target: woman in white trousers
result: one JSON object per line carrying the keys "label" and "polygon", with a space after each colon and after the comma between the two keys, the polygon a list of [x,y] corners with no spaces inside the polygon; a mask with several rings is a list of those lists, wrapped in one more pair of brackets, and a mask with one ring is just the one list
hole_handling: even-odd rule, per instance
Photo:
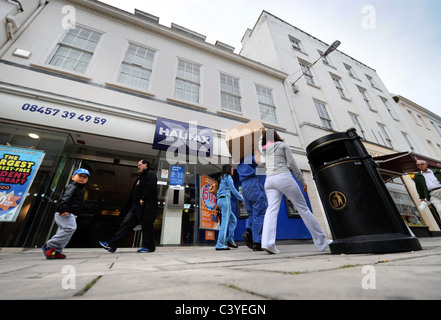
{"label": "woman in white trousers", "polygon": [[268,200],[268,207],[265,214],[262,236],[262,249],[272,254],[279,253],[275,243],[276,237],[277,220],[283,193],[292,202],[297,209],[302,219],[312,236],[313,241],[318,251],[324,251],[330,243],[323,232],[317,220],[310,210],[302,193],[297,183],[293,177],[292,172],[303,187],[303,192],[307,192],[307,187],[303,175],[297,166],[293,156],[289,147],[280,137],[275,130],[271,129],[263,132],[262,143],[262,149],[267,169],[267,178],[265,184],[265,189]]}

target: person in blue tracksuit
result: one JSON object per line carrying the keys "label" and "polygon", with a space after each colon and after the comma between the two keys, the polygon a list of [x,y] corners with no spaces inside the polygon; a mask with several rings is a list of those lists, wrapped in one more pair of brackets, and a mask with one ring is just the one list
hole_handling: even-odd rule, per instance
{"label": "person in blue tracksuit", "polygon": [[217,205],[222,214],[220,230],[219,229],[218,240],[216,246],[216,250],[230,250],[230,247],[234,248],[238,247],[234,240],[234,233],[237,223],[237,219],[231,208],[231,192],[242,204],[244,200],[235,187],[232,177],[234,173],[233,169],[231,165],[226,164],[223,167],[220,178],[219,187],[217,193]]}
{"label": "person in blue tracksuit", "polygon": [[256,169],[258,166],[254,155],[250,154],[243,159],[238,166],[237,170],[240,180],[242,183],[242,193],[245,200],[245,204],[249,217],[246,223],[246,230],[243,235],[243,237],[247,246],[254,251],[262,251],[261,247],[262,231],[264,218],[267,207],[268,206],[267,199],[264,187],[260,182],[258,177],[256,174]]}

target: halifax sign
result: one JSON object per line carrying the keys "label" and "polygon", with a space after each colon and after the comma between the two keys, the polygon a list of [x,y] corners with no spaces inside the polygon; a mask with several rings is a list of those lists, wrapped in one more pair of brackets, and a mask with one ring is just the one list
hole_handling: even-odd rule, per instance
{"label": "halifax sign", "polygon": [[153,148],[155,149],[168,151],[168,153],[193,155],[202,158],[211,158],[213,147],[213,131],[207,128],[198,126],[195,121],[187,123],[179,122],[162,118],[157,119]]}

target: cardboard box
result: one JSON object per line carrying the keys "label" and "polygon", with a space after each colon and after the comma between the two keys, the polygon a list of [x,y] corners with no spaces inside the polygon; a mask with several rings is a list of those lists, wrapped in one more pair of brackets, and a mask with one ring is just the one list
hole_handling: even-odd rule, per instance
{"label": "cardboard box", "polygon": [[264,128],[262,121],[258,120],[229,129],[226,133],[226,143],[229,151],[234,161],[234,162],[238,163],[243,160],[244,157],[254,152],[255,156],[258,152],[260,155],[259,146],[259,140],[261,136],[261,129]]}

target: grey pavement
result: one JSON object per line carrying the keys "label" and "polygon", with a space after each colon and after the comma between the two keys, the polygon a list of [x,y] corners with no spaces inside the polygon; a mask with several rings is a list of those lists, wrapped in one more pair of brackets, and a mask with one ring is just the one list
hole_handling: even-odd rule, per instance
{"label": "grey pavement", "polygon": [[314,299],[377,300],[428,299],[438,301],[441,297],[441,238],[420,238],[423,251],[387,254],[332,255],[329,251],[318,253],[310,241],[278,245],[281,254],[271,255],[265,252],[253,252],[244,245],[229,251],[215,251],[213,247],[158,247],[155,253],[138,254],[135,248],[121,248],[112,254],[101,248],[83,249],[66,249],[64,253],[68,256],[66,260],[46,260],[39,248],[27,250],[8,248],[0,249],[0,300],[7,300],[175,300],[245,300],[249,301]]}

